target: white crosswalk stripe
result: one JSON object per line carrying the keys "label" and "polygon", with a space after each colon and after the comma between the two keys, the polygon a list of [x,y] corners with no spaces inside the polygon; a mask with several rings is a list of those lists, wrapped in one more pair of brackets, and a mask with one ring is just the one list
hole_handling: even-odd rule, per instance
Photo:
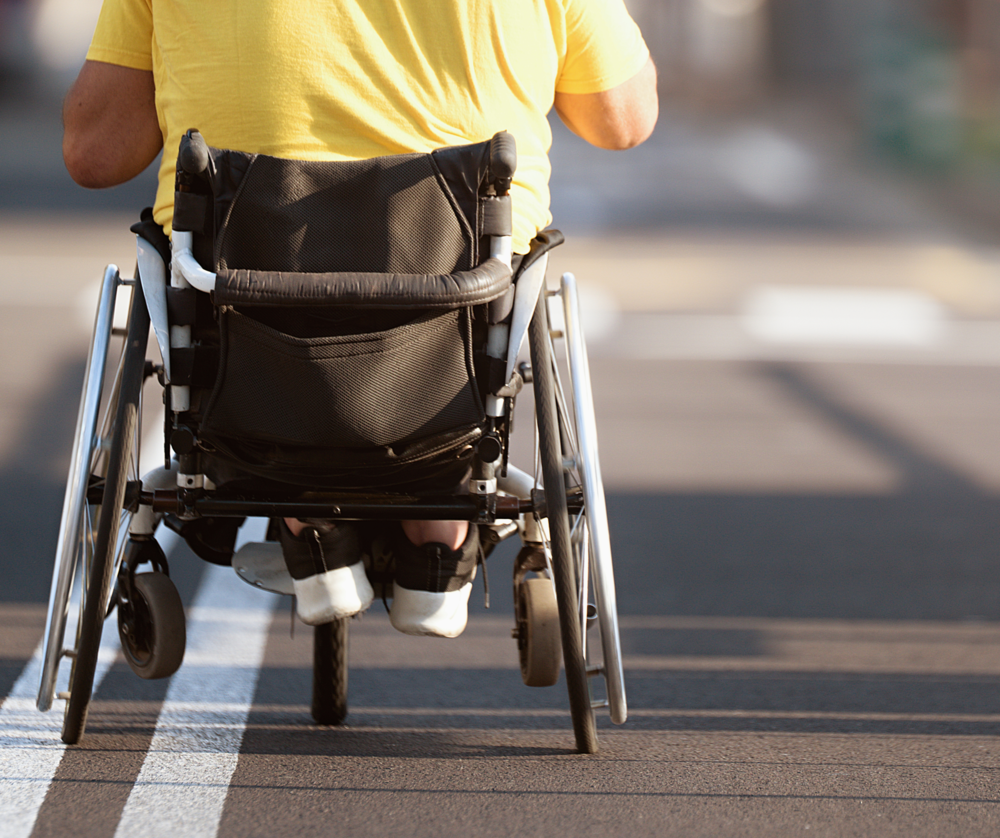
{"label": "white crosswalk stripe", "polygon": [[172,679],[148,752],[115,834],[121,838],[146,838],[184,836],[188,838],[210,838],[216,835],[229,785],[236,764],[263,656],[272,611],[278,599],[244,584],[230,568],[212,566],[205,573],[196,601],[188,614],[188,648],[183,667]]}
{"label": "white crosswalk stripe", "polygon": [[[0,822],[4,838],[27,838],[31,833],[40,809],[60,763],[66,745],[60,740],[64,702],[56,701],[52,710],[46,713],[39,712],[35,706],[42,665],[42,645],[40,644],[0,708]],[[104,631],[94,681],[95,692],[117,655],[118,639],[115,631]],[[64,681],[56,686],[59,691],[67,689]]]}
{"label": "white crosswalk stripe", "polygon": [[[188,611],[188,639],[184,665],[171,681],[150,747],[117,829],[118,836],[214,836],[237,759],[263,656],[271,615],[277,599],[242,582],[230,568],[211,566],[203,576],[195,602]],[[0,816],[4,838],[27,838],[33,829],[66,747],[60,740],[62,703],[45,715],[34,708],[42,660],[40,645],[0,708]],[[118,637],[109,625],[104,631],[94,686],[95,692],[118,653]],[[168,555],[178,538],[163,529],[158,537]]]}

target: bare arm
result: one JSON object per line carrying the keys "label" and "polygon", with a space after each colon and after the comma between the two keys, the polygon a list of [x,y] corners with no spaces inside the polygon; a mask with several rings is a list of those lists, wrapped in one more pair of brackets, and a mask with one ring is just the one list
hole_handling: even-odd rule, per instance
{"label": "bare arm", "polygon": [[591,94],[578,94],[556,93],[554,106],[562,121],[577,135],[597,147],[613,150],[624,150],[637,146],[648,138],[654,129],[658,114],[658,102],[655,67],[651,58],[638,73],[627,81],[610,90]]}
{"label": "bare arm", "polygon": [[162,137],[155,108],[155,93],[152,73],[111,64],[87,60],[67,96],[63,110],[64,133],[63,154],[66,167],[75,182],[89,188],[102,188],[120,184],[138,175],[154,160],[162,146]]}

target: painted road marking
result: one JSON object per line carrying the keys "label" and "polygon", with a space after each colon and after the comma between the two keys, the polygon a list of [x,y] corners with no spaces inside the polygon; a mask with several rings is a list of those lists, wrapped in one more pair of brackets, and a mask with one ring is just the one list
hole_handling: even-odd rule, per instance
{"label": "painted road marking", "polygon": [[945,316],[943,308],[926,293],[905,289],[875,288],[808,287],[764,285],[754,288],[747,299],[743,314],[743,326],[752,337],[765,343],[827,345],[928,347],[938,344],[943,335]]}
{"label": "painted road marking", "polygon": [[881,343],[820,341],[762,340],[749,332],[745,315],[723,314],[629,313],[621,315],[616,331],[600,340],[588,338],[588,350],[592,356],[625,360],[716,360],[735,361],[776,360],[794,362],[868,363],[891,363],[934,366],[941,365],[1000,366],[1000,321],[946,321],[942,323],[940,337],[925,345],[885,341]]}
{"label": "painted road marking", "polygon": [[[0,794],[0,821],[4,838],[27,838],[32,832],[36,819],[61,760],[66,746],[60,739],[64,705],[58,698],[48,713],[37,711],[36,704],[42,665],[42,646],[41,642],[0,708]],[[116,631],[105,630],[102,636],[93,688],[95,693],[118,653],[118,640]],[[63,667],[56,692],[67,690],[68,667]],[[75,624],[67,625],[67,633],[75,631]],[[70,613],[76,612],[73,604]]]}
{"label": "painted road marking", "polygon": [[[43,714],[35,708],[42,667],[42,645],[41,641],[0,708],[0,807],[0,820],[5,838],[29,836],[61,760],[66,746],[60,739],[64,705],[58,698],[52,710]],[[95,694],[120,649],[114,621],[103,630],[93,688]],[[74,619],[79,610],[80,581],[79,573],[69,610],[70,618],[66,627],[66,637],[73,637],[76,630]],[[166,555],[170,555],[179,538],[174,532],[162,527],[156,536]],[[162,430],[155,423],[145,436],[141,447],[143,451],[157,452],[157,436],[162,437]],[[56,693],[67,690],[69,665],[63,664],[57,680]]]}
{"label": "painted road marking", "polygon": [[269,624],[277,599],[242,582],[231,568],[211,566],[206,570],[195,602],[188,614],[188,644],[184,665],[172,679],[147,755],[126,805],[116,833],[117,838],[171,838],[181,835],[191,838],[215,838],[232,776],[235,769],[265,649]]}

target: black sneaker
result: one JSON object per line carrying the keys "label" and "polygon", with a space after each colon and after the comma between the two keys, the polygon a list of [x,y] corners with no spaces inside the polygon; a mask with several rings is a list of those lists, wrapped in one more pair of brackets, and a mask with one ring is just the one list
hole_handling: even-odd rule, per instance
{"label": "black sneaker", "polygon": [[458,550],[453,550],[440,543],[431,542],[417,547],[402,536],[397,548],[395,577],[393,585],[393,601],[390,611],[390,622],[399,631],[413,635],[424,635],[454,638],[461,634],[467,623],[469,598],[480,552],[478,528],[470,524],[468,536]]}
{"label": "black sneaker", "polygon": [[317,625],[357,614],[367,609],[375,596],[365,573],[359,536],[355,526],[344,523],[335,526],[327,522],[313,522],[306,526],[298,536],[293,535],[283,520],[279,521],[279,537],[286,565],[293,581],[298,616],[307,624]]}

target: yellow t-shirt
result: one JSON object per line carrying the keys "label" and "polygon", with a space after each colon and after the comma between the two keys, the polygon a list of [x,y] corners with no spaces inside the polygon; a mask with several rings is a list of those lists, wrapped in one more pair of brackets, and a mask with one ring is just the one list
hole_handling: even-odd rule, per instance
{"label": "yellow t-shirt", "polygon": [[105,0],[87,59],[154,72],[157,112],[165,146],[153,216],[168,229],[172,213],[176,152],[184,130],[197,127],[212,146],[293,159],[314,160],[361,159],[481,141],[508,129],[518,141],[518,169],[512,193],[515,221],[514,250],[525,253],[529,240],[550,222],[548,185],[551,136],[547,118],[555,92],[592,93],[610,89],[636,75],[648,58],[648,49],[621,0]]}

